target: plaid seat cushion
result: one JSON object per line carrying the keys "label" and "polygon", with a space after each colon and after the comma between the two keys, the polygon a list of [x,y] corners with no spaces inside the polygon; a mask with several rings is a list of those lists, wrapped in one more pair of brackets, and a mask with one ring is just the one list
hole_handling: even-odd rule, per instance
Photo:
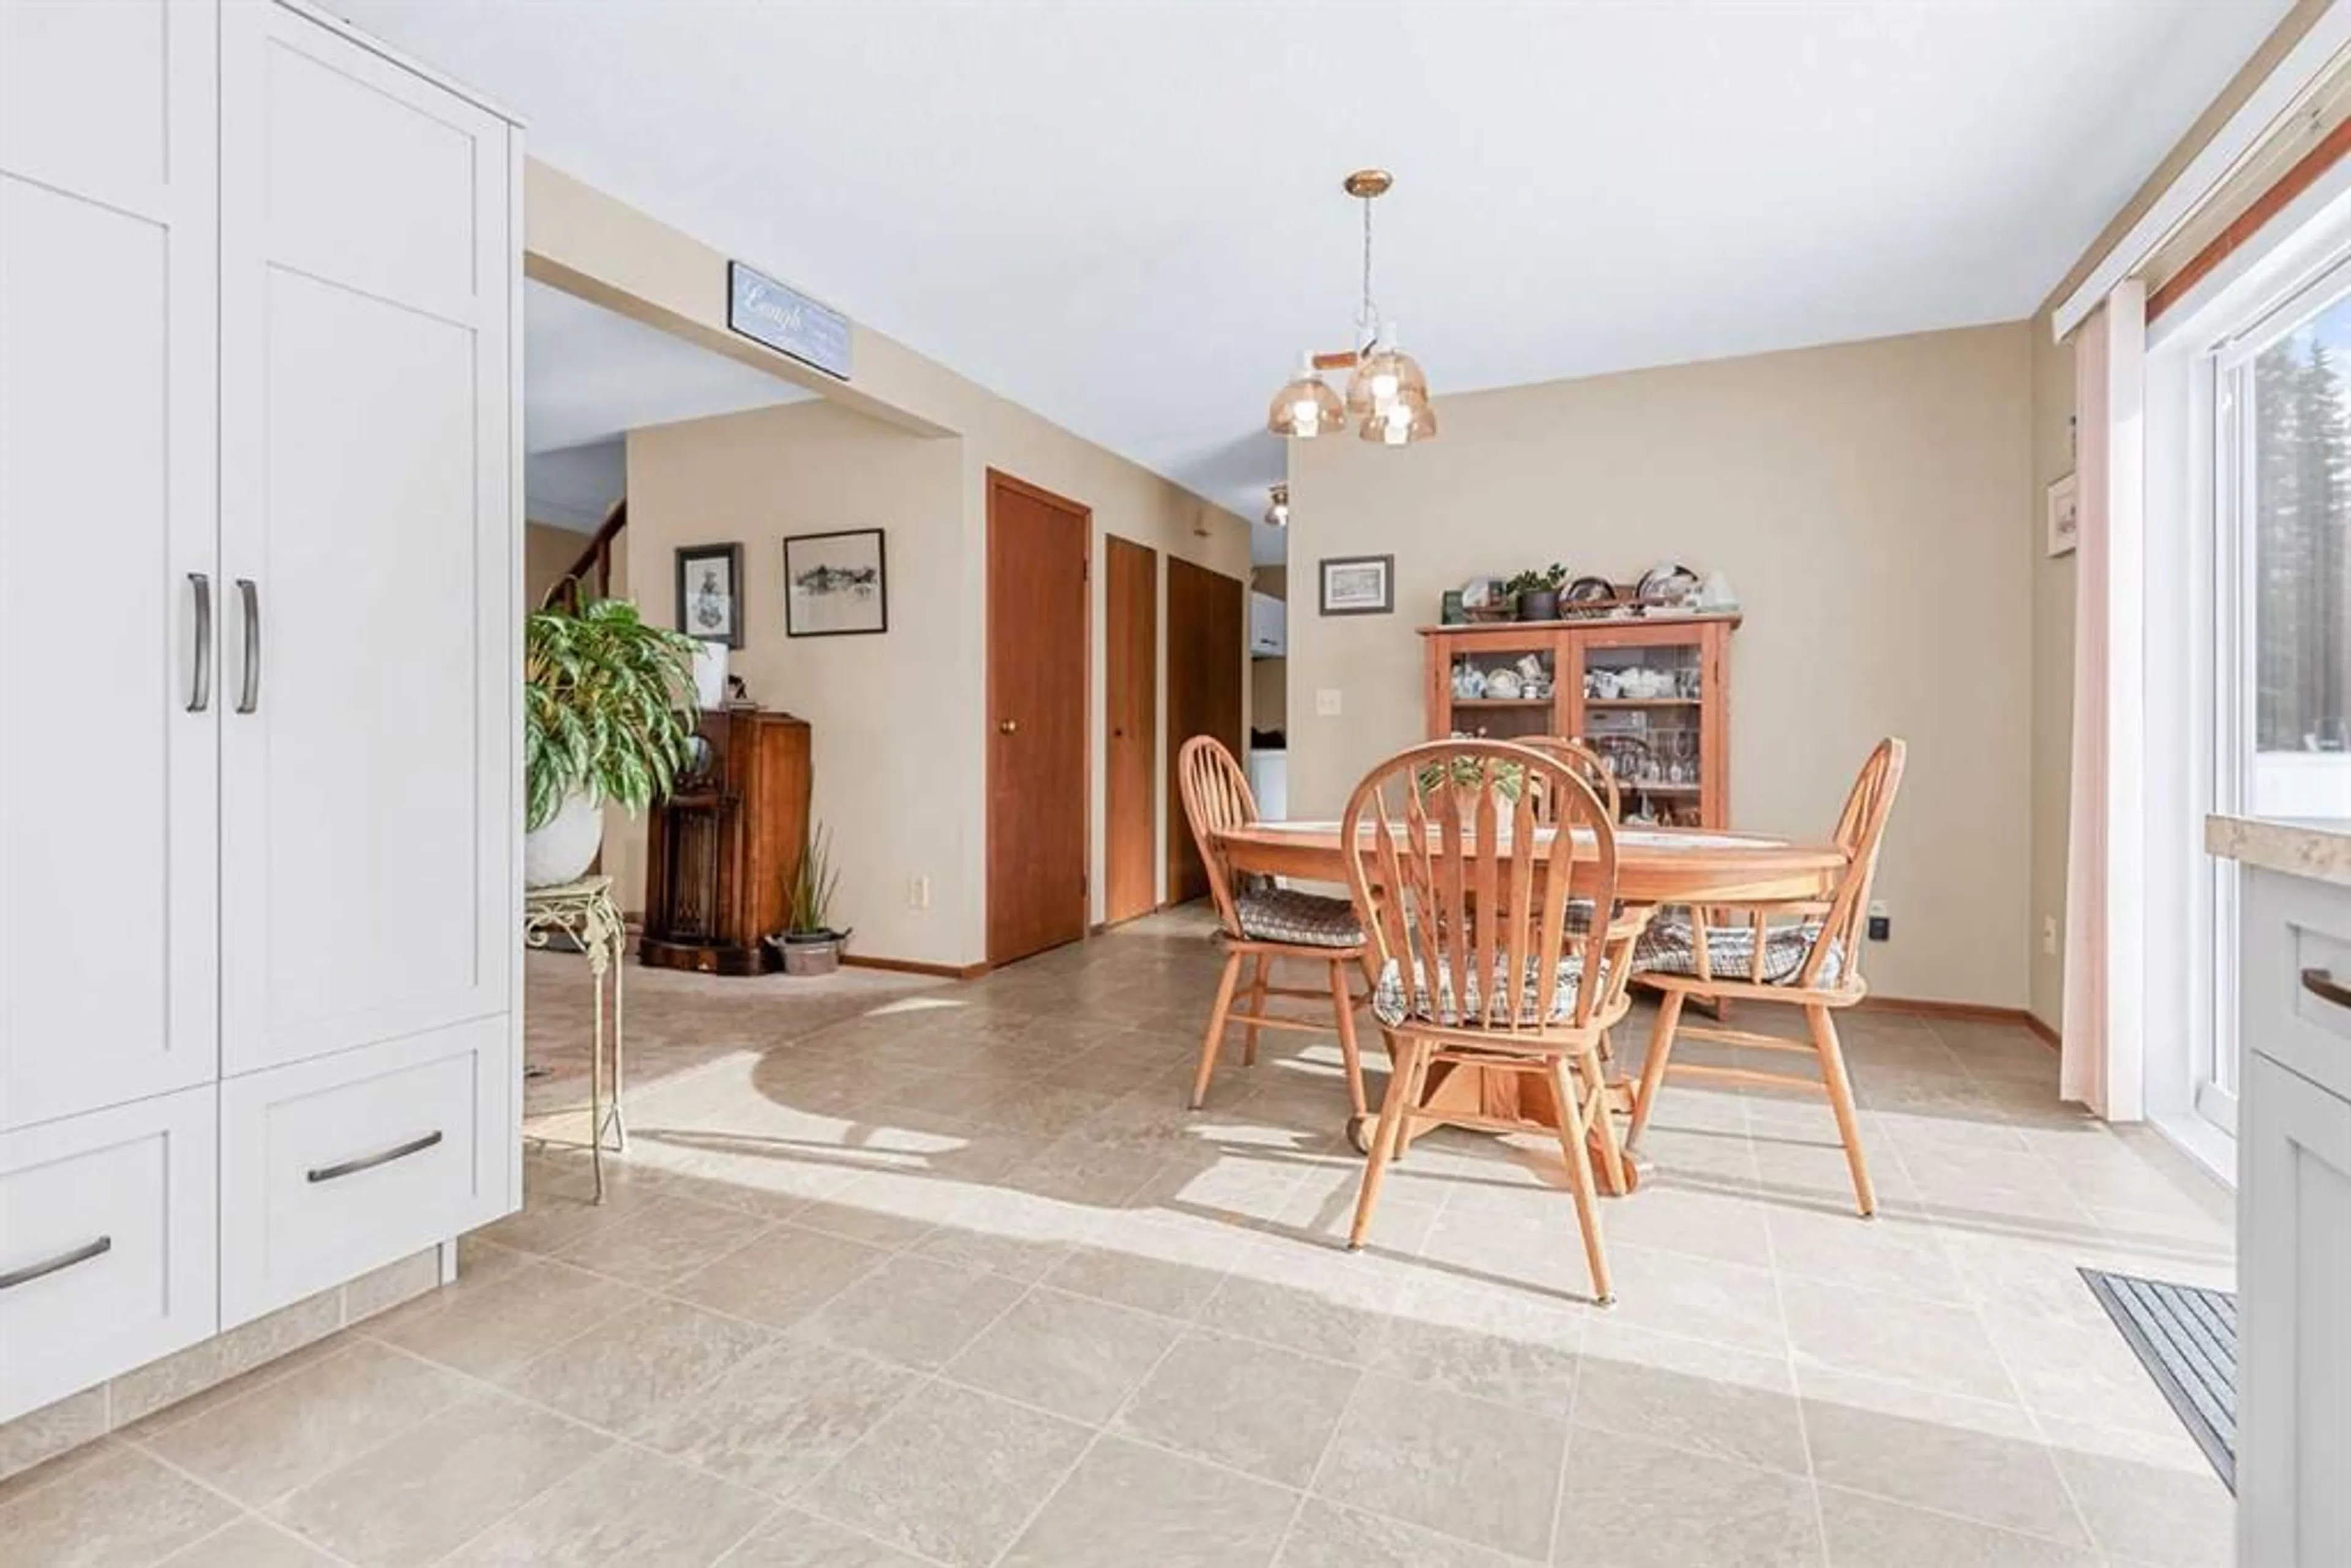
{"label": "plaid seat cushion", "polygon": [[[1706,936],[1709,976],[1725,980],[1783,984],[1796,980],[1823,934],[1819,921],[1808,920],[1767,927],[1761,975],[1753,967],[1755,937],[1751,924],[1722,924],[1708,926]],[[1692,922],[1687,911],[1662,911],[1640,936],[1635,951],[1634,972],[1695,975],[1698,972]],[[1833,944],[1816,979],[1822,987],[1835,987],[1843,971],[1842,952]]]}
{"label": "plaid seat cushion", "polygon": [[[1402,964],[1392,958],[1383,965],[1372,998],[1374,1014],[1384,1024],[1395,1028],[1413,1019],[1446,1027],[1477,1027],[1483,1022],[1480,994],[1473,977],[1463,1006],[1456,1006],[1450,972],[1441,973],[1432,996],[1424,966],[1416,958],[1407,991]],[[1557,988],[1546,1023],[1566,1023],[1573,1019],[1583,974],[1583,954],[1579,951],[1556,960]],[[1541,1006],[1541,959],[1526,963],[1521,998],[1522,1017],[1531,1017]],[[1496,987],[1509,984],[1504,973],[1506,960],[1497,960],[1493,978]]]}
{"label": "plaid seat cushion", "polygon": [[1236,894],[1235,906],[1242,936],[1255,940],[1304,946],[1343,948],[1359,947],[1365,940],[1351,900],[1309,894],[1286,888],[1270,886],[1246,889]]}

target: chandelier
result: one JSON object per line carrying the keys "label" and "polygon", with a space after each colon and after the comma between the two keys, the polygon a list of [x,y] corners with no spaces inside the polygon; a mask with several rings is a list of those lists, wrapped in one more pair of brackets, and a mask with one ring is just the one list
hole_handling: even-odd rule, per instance
{"label": "chandelier", "polygon": [[[1388,445],[1404,445],[1436,435],[1437,428],[1426,378],[1417,361],[1398,347],[1395,324],[1380,317],[1372,290],[1372,202],[1393,187],[1393,177],[1385,170],[1365,169],[1347,175],[1342,188],[1363,204],[1363,280],[1353,350],[1344,352],[1304,355],[1298,374],[1277,393],[1269,411],[1268,428],[1274,434],[1302,439],[1337,432],[1354,421],[1361,439]],[[1343,401],[1322,378],[1323,370],[1349,371]]]}

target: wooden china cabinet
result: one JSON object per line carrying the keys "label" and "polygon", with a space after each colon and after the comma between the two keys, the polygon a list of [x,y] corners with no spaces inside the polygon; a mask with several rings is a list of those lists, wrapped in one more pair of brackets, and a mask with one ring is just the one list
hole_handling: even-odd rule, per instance
{"label": "wooden china cabinet", "polygon": [[1625,818],[1679,826],[1726,828],[1729,816],[1729,635],[1741,622],[1736,612],[1525,622],[1496,622],[1424,627],[1426,731],[1431,739],[1458,735],[1503,739],[1544,735],[1579,737],[1603,753],[1617,773]]}

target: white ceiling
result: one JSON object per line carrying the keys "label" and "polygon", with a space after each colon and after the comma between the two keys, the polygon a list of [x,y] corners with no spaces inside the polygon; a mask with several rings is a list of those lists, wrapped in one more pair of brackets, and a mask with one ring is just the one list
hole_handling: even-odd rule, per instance
{"label": "white ceiling", "polygon": [[532,152],[794,283],[1041,413],[1254,517],[1283,456],[1261,428],[1265,404],[1301,349],[1344,347],[1357,286],[1358,213],[1336,188],[1348,168],[1378,162],[1399,177],[1379,211],[1379,297],[1442,396],[1450,392],[2027,315],[2285,10],[2284,0],[1634,0],[1578,5],[1092,3],[696,5],[627,0],[328,0],[355,20],[523,114]]}
{"label": "white ceiling", "polygon": [[525,413],[527,451],[539,453],[608,441],[633,428],[802,400],[815,394],[664,331],[534,281],[525,282]]}

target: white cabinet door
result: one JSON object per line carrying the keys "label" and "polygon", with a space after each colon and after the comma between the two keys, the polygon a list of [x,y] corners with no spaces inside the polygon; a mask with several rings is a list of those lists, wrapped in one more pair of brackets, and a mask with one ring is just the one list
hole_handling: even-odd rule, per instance
{"label": "white cabinet door", "polygon": [[223,624],[223,1061],[230,1075],[507,1011],[514,981],[517,642],[509,329],[519,243],[509,208],[508,125],[321,23],[261,0],[227,0],[222,21],[222,573],[227,587]]}
{"label": "white cabinet door", "polygon": [[195,1342],[214,1333],[217,1322],[215,1088],[205,1086],[0,1135],[0,1423]]}
{"label": "white cabinet door", "polygon": [[0,1128],[23,1126],[207,1082],[216,1075],[216,659],[199,665],[200,591],[220,609],[214,486],[215,268],[214,7],[202,0],[8,0],[0,5]]}
{"label": "white cabinet door", "polygon": [[2262,1039],[2248,1038],[2240,1124],[2240,1275],[2239,1561],[2246,1564],[2316,1565],[2351,1563],[2351,1105],[2261,1051]]}

